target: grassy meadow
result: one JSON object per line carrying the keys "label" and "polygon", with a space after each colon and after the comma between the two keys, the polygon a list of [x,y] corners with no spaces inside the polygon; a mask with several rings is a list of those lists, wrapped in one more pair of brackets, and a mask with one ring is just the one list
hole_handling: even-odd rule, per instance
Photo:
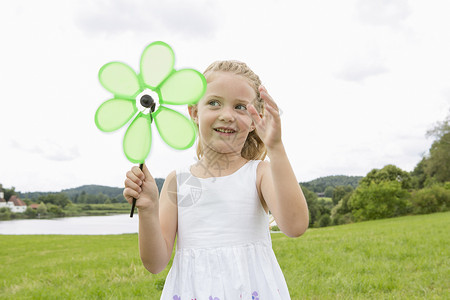
{"label": "grassy meadow", "polygon": [[[293,239],[278,233],[272,234],[273,247],[285,276],[293,299],[450,299],[450,212],[427,215],[403,217],[308,230],[301,238]],[[14,236],[0,235],[0,299],[159,299],[168,269],[156,275],[148,273],[141,264],[138,252],[138,240],[136,234],[124,235],[96,236],[60,236],[54,235],[26,236]]]}

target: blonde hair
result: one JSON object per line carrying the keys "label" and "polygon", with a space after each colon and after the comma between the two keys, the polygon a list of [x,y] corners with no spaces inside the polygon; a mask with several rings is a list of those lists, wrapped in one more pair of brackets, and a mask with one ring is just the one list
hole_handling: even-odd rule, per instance
{"label": "blonde hair", "polygon": [[[254,90],[256,94],[256,98],[252,103],[260,115],[264,115],[264,101],[260,98],[259,88],[261,81],[259,77],[243,62],[231,60],[225,61],[217,61],[208,66],[204,73],[203,73],[206,78],[208,74],[216,71],[227,72],[242,76],[247,79],[249,84]],[[242,157],[248,160],[264,160],[267,154],[267,150],[263,142],[256,132],[256,130],[252,130],[248,135],[241,152]],[[203,155],[203,149],[200,140],[200,135],[199,137],[197,147],[197,156],[199,160]]]}

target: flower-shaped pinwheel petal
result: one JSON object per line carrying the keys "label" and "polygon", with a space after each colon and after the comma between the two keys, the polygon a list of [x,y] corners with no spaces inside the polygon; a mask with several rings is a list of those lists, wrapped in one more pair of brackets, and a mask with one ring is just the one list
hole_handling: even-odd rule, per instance
{"label": "flower-shaped pinwheel petal", "polygon": [[144,161],[146,157],[147,157],[151,147],[151,120],[148,114],[139,113],[137,117],[133,121],[127,130],[125,134],[123,142],[123,146],[124,152],[129,161],[136,163],[140,163]]}
{"label": "flower-shaped pinwheel petal", "polygon": [[164,105],[165,104],[171,104],[175,105],[188,104],[195,104],[202,96],[204,92],[202,88],[207,83],[203,82],[204,78],[202,74],[195,70],[189,69],[182,69],[172,74],[167,80],[163,82],[160,89]]}
{"label": "flower-shaped pinwheel petal", "polygon": [[[161,106],[159,110],[154,114],[155,123],[158,130],[162,139],[169,145],[176,149],[181,150],[187,149],[192,146],[195,140],[196,134],[196,128],[193,123],[183,115],[175,111],[165,107]],[[172,126],[178,129],[176,131],[172,130]]]}
{"label": "flower-shaped pinwheel petal", "polygon": [[165,142],[174,149],[187,149],[193,145],[196,135],[196,128],[192,122],[182,114],[163,106],[166,104],[173,105],[194,104],[198,102],[204,94],[206,89],[206,81],[203,75],[194,69],[183,69],[176,71],[174,67],[174,54],[170,46],[162,42],[155,42],[146,47],[141,57],[140,66],[141,73],[137,75],[128,65],[118,62],[112,62],[104,65],[99,72],[99,79],[102,86],[113,94],[114,98],[103,103],[97,110],[95,117],[95,123],[100,130],[107,132],[116,130],[128,123],[137,114],[136,97],[146,93],[147,88],[158,94],[160,107],[154,112],[152,106],[138,113],[131,123],[125,134],[123,142],[123,149],[126,156],[132,163],[143,163],[150,151],[152,137],[151,124],[154,119],[158,131]]}
{"label": "flower-shaped pinwheel petal", "polygon": [[154,42],[145,48],[141,57],[140,65],[141,75],[143,81],[148,88],[153,89],[157,88],[162,82],[165,79],[174,71],[174,63],[175,59],[173,51],[168,45],[162,42]]}
{"label": "flower-shaped pinwheel petal", "polygon": [[125,64],[118,62],[113,62],[106,64],[100,69],[99,74],[99,80],[103,87],[112,93],[117,97],[121,97],[133,99],[139,92],[141,87],[140,86],[139,80],[132,68],[131,68]]}
{"label": "flower-shaped pinwheel petal", "polygon": [[[96,113],[95,120],[97,127],[101,130],[105,132],[109,132],[114,131],[120,128],[126,124],[136,113],[138,109],[135,104],[135,100],[123,99],[110,99],[102,104],[98,109]],[[108,116],[114,116],[113,118]]]}

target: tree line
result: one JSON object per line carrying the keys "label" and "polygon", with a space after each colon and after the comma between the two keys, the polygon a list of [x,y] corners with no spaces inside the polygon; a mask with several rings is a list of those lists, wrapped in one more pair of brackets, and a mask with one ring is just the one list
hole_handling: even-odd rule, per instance
{"label": "tree line", "polygon": [[[307,200],[310,213],[310,227],[321,227],[370,220],[394,217],[411,214],[421,214],[448,211],[450,206],[450,115],[442,122],[438,122],[435,127],[427,132],[427,136],[435,138],[428,152],[416,166],[412,172],[407,172],[391,164],[379,169],[373,169],[366,176],[361,178],[356,187],[349,184],[336,186],[323,184],[323,180],[316,181],[312,184],[300,184]],[[329,197],[331,196],[331,200],[317,197],[318,187]]]}
{"label": "tree line", "polygon": [[[11,196],[16,195],[29,206],[24,213],[13,213],[7,208],[0,208],[0,220],[8,220],[17,218],[58,217],[88,215],[102,215],[120,213],[127,213],[130,209],[127,202],[123,196],[123,188],[94,185],[87,185],[75,188],[62,190],[61,192],[32,192],[22,193],[15,190],[15,187],[10,188],[4,188],[0,183],[0,191],[4,191],[4,199],[9,200]],[[154,180],[161,191],[164,180],[158,178]],[[38,208],[31,208],[30,204],[36,204]]]}

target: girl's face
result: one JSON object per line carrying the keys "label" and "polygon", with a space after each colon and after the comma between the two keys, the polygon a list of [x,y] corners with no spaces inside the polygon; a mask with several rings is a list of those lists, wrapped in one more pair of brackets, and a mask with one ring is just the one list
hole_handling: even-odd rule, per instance
{"label": "girl's face", "polygon": [[204,97],[198,102],[197,106],[189,109],[191,116],[199,126],[199,130],[200,140],[204,150],[210,149],[216,152],[227,154],[231,153],[240,155],[243,146],[249,133],[255,128],[252,120],[247,110],[247,105],[253,102],[256,97],[256,93],[250,85],[245,77],[228,72],[223,72],[215,71],[207,75],[207,88]]}

